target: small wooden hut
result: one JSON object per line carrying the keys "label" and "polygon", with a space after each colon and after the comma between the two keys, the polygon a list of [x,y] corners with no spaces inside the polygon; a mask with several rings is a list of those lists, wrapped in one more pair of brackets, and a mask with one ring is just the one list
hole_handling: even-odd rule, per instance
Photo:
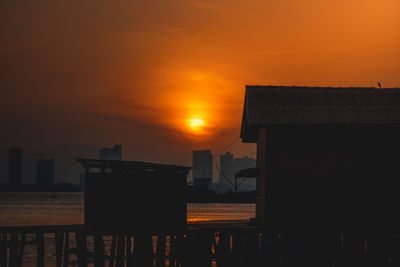
{"label": "small wooden hut", "polygon": [[144,162],[88,159],[77,159],[85,170],[85,193],[84,216],[85,226],[88,230],[108,232],[129,232],[133,233],[152,232],[179,232],[186,229],[187,215],[186,199],[187,195],[187,175],[190,168],[181,166],[157,164]]}
{"label": "small wooden hut", "polygon": [[264,86],[246,86],[241,135],[242,141],[248,143],[257,143],[257,167],[258,171],[256,215],[258,224],[272,231],[326,230],[330,231],[363,230],[368,231],[397,230],[399,225],[400,189],[397,185],[400,178],[400,88],[352,88]]}

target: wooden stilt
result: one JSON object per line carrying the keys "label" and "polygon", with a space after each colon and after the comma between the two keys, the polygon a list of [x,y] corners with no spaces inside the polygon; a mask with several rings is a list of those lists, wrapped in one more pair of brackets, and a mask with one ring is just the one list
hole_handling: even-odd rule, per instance
{"label": "wooden stilt", "polygon": [[17,260],[16,265],[17,267],[21,267],[22,266],[22,262],[24,253],[25,243],[25,234],[21,234],[21,239],[18,244],[17,256]]}
{"label": "wooden stilt", "polygon": [[94,258],[94,266],[97,267],[104,267],[105,265],[105,247],[103,238],[102,234],[98,233],[97,233],[94,238],[94,251],[95,249]]}
{"label": "wooden stilt", "polygon": [[177,266],[183,267],[190,266],[190,260],[194,257],[192,254],[192,246],[190,237],[187,233],[186,235],[177,235],[176,238],[177,257],[178,259]]}
{"label": "wooden stilt", "polygon": [[321,267],[325,266],[330,267],[333,265],[335,255],[339,249],[338,244],[338,240],[337,235],[331,232],[327,231],[325,232],[320,232],[313,234],[315,235],[314,242],[312,248],[311,254],[315,255],[314,260],[315,258],[315,266]]}
{"label": "wooden stilt", "polygon": [[9,261],[9,265],[12,266],[16,266],[17,264],[17,254],[18,244],[17,233],[13,232],[15,233],[11,233],[10,247]]}
{"label": "wooden stilt", "polygon": [[61,267],[62,265],[62,253],[63,249],[64,233],[62,232],[55,232],[54,235],[55,239],[56,257],[56,265],[57,267]]}
{"label": "wooden stilt", "polygon": [[188,236],[188,240],[190,245],[187,248],[187,252],[188,257],[186,257],[186,261],[184,266],[208,267],[212,267],[212,233],[205,231],[197,231]]}
{"label": "wooden stilt", "polygon": [[258,233],[254,233],[253,231],[250,231],[245,233],[244,238],[243,255],[243,259],[246,267],[247,266],[255,266],[258,260],[258,252],[259,248],[258,243],[259,245],[258,237]]}
{"label": "wooden stilt", "polygon": [[38,232],[36,233],[37,251],[37,267],[44,267],[44,233],[42,232]]}
{"label": "wooden stilt", "polygon": [[239,231],[240,232],[235,232],[232,237],[232,254],[233,266],[241,266],[243,263],[243,234]]}
{"label": "wooden stilt", "polygon": [[218,244],[215,244],[216,263],[218,267],[227,267],[232,266],[231,256],[232,257],[230,246],[230,235],[226,233],[220,231]]}
{"label": "wooden stilt", "polygon": [[159,235],[157,238],[157,250],[156,266],[159,267],[165,267],[165,262],[166,244],[166,239],[165,235]]}
{"label": "wooden stilt", "polygon": [[126,240],[126,266],[129,267],[134,266],[134,262],[132,248],[133,248],[132,243],[132,237],[131,235],[127,235]]}
{"label": "wooden stilt", "polygon": [[364,247],[364,241],[359,234],[355,233],[347,233],[345,234],[344,235],[344,243],[343,247],[344,251],[343,256],[343,260],[341,266],[358,266],[360,262],[363,253]]}
{"label": "wooden stilt", "polygon": [[268,262],[270,261],[271,255],[271,235],[264,233],[263,232],[261,237],[260,244],[260,266],[265,266],[269,265]]}
{"label": "wooden stilt", "polygon": [[169,244],[170,244],[169,253],[169,267],[175,267],[176,259],[176,243],[174,234],[169,236],[170,239]]}
{"label": "wooden stilt", "polygon": [[117,245],[116,263],[116,267],[124,267],[125,249],[125,235],[123,234],[118,234]]}
{"label": "wooden stilt", "polygon": [[7,246],[8,238],[8,233],[4,233],[0,234],[0,266],[3,267],[7,267],[8,261],[8,250]]}
{"label": "wooden stilt", "polygon": [[144,233],[142,234],[136,234],[134,237],[134,242],[135,264],[139,266],[148,267],[153,266],[153,243],[152,236],[153,235]]}
{"label": "wooden stilt", "polygon": [[114,233],[114,235],[112,235],[111,247],[109,263],[109,267],[114,267],[115,255],[116,245],[116,241],[117,237]]}
{"label": "wooden stilt", "polygon": [[78,267],[86,267],[88,266],[87,251],[87,236],[85,232],[76,232],[75,235],[77,250],[78,263]]}
{"label": "wooden stilt", "polygon": [[69,232],[65,232],[65,236],[64,251],[64,261],[63,265],[64,267],[68,267],[69,263]]}

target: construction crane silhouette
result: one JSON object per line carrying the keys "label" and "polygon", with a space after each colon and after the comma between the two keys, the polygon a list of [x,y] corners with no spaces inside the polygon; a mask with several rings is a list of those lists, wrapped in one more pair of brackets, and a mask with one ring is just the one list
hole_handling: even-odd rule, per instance
{"label": "construction crane silhouette", "polygon": [[[234,179],[234,183],[229,179],[223,171],[222,168],[219,172],[221,177],[231,185],[234,192],[238,192],[238,189],[242,184],[244,182],[248,179],[246,178],[242,179],[239,184],[238,182],[238,178],[235,173]],[[217,172],[219,168],[217,163],[216,166]]]}
{"label": "construction crane silhouette", "polygon": [[220,177],[221,177],[226,181],[233,187],[231,188],[234,188],[234,184],[233,183],[225,174],[221,168],[220,170],[218,164],[216,164],[217,173],[218,171],[220,175]]}

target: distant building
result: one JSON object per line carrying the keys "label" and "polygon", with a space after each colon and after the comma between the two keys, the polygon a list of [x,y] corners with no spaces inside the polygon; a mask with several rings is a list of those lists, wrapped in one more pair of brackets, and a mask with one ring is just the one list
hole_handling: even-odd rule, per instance
{"label": "distant building", "polygon": [[234,173],[235,175],[234,168],[234,160],[233,156],[234,155],[229,152],[225,154],[220,156],[220,165],[219,182],[226,188],[232,189],[232,185],[234,184]]}
{"label": "distant building", "polygon": [[256,167],[256,159],[245,156],[246,157],[239,158],[235,158],[234,163],[234,169],[235,173],[239,172],[241,170],[245,169],[252,168]]}
{"label": "distant building", "polygon": [[202,150],[200,151],[193,151],[192,153],[193,167],[192,176],[194,183],[196,183],[196,179],[201,179],[208,178],[212,180],[213,178],[213,157],[210,151],[211,150]]}
{"label": "distant building", "polygon": [[102,160],[122,160],[122,146],[120,145],[114,145],[113,148],[109,148],[105,147],[100,150],[99,153],[99,159]]}
{"label": "distant building", "polygon": [[15,185],[19,185],[22,184],[22,148],[18,147],[13,147],[9,149],[9,184]]}
{"label": "distant building", "polygon": [[[245,156],[246,157],[239,158],[235,158],[234,161],[234,170],[235,174],[242,170],[256,167],[256,159]],[[244,181],[238,181],[238,183],[242,182],[238,189],[238,191],[244,191],[255,190],[256,188],[256,180],[254,179],[248,179]]]}
{"label": "distant building", "polygon": [[35,182],[39,185],[53,185],[55,181],[55,176],[54,172],[55,168],[54,160],[53,158],[50,158],[46,159],[40,159],[38,163],[37,164],[37,182]]}

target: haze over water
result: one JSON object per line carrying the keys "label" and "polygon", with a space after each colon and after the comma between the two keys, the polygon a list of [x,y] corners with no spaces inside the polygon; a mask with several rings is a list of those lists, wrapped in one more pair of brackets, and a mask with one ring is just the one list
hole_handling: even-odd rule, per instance
{"label": "haze over water", "polygon": [[[16,226],[39,225],[58,225],[83,224],[84,208],[84,198],[83,193],[56,193],[57,198],[51,198],[52,193],[3,193],[0,193],[0,226]],[[255,204],[229,203],[188,203],[188,222],[215,220],[223,220],[248,219],[255,216]],[[140,214],[133,215],[140,217]]]}

